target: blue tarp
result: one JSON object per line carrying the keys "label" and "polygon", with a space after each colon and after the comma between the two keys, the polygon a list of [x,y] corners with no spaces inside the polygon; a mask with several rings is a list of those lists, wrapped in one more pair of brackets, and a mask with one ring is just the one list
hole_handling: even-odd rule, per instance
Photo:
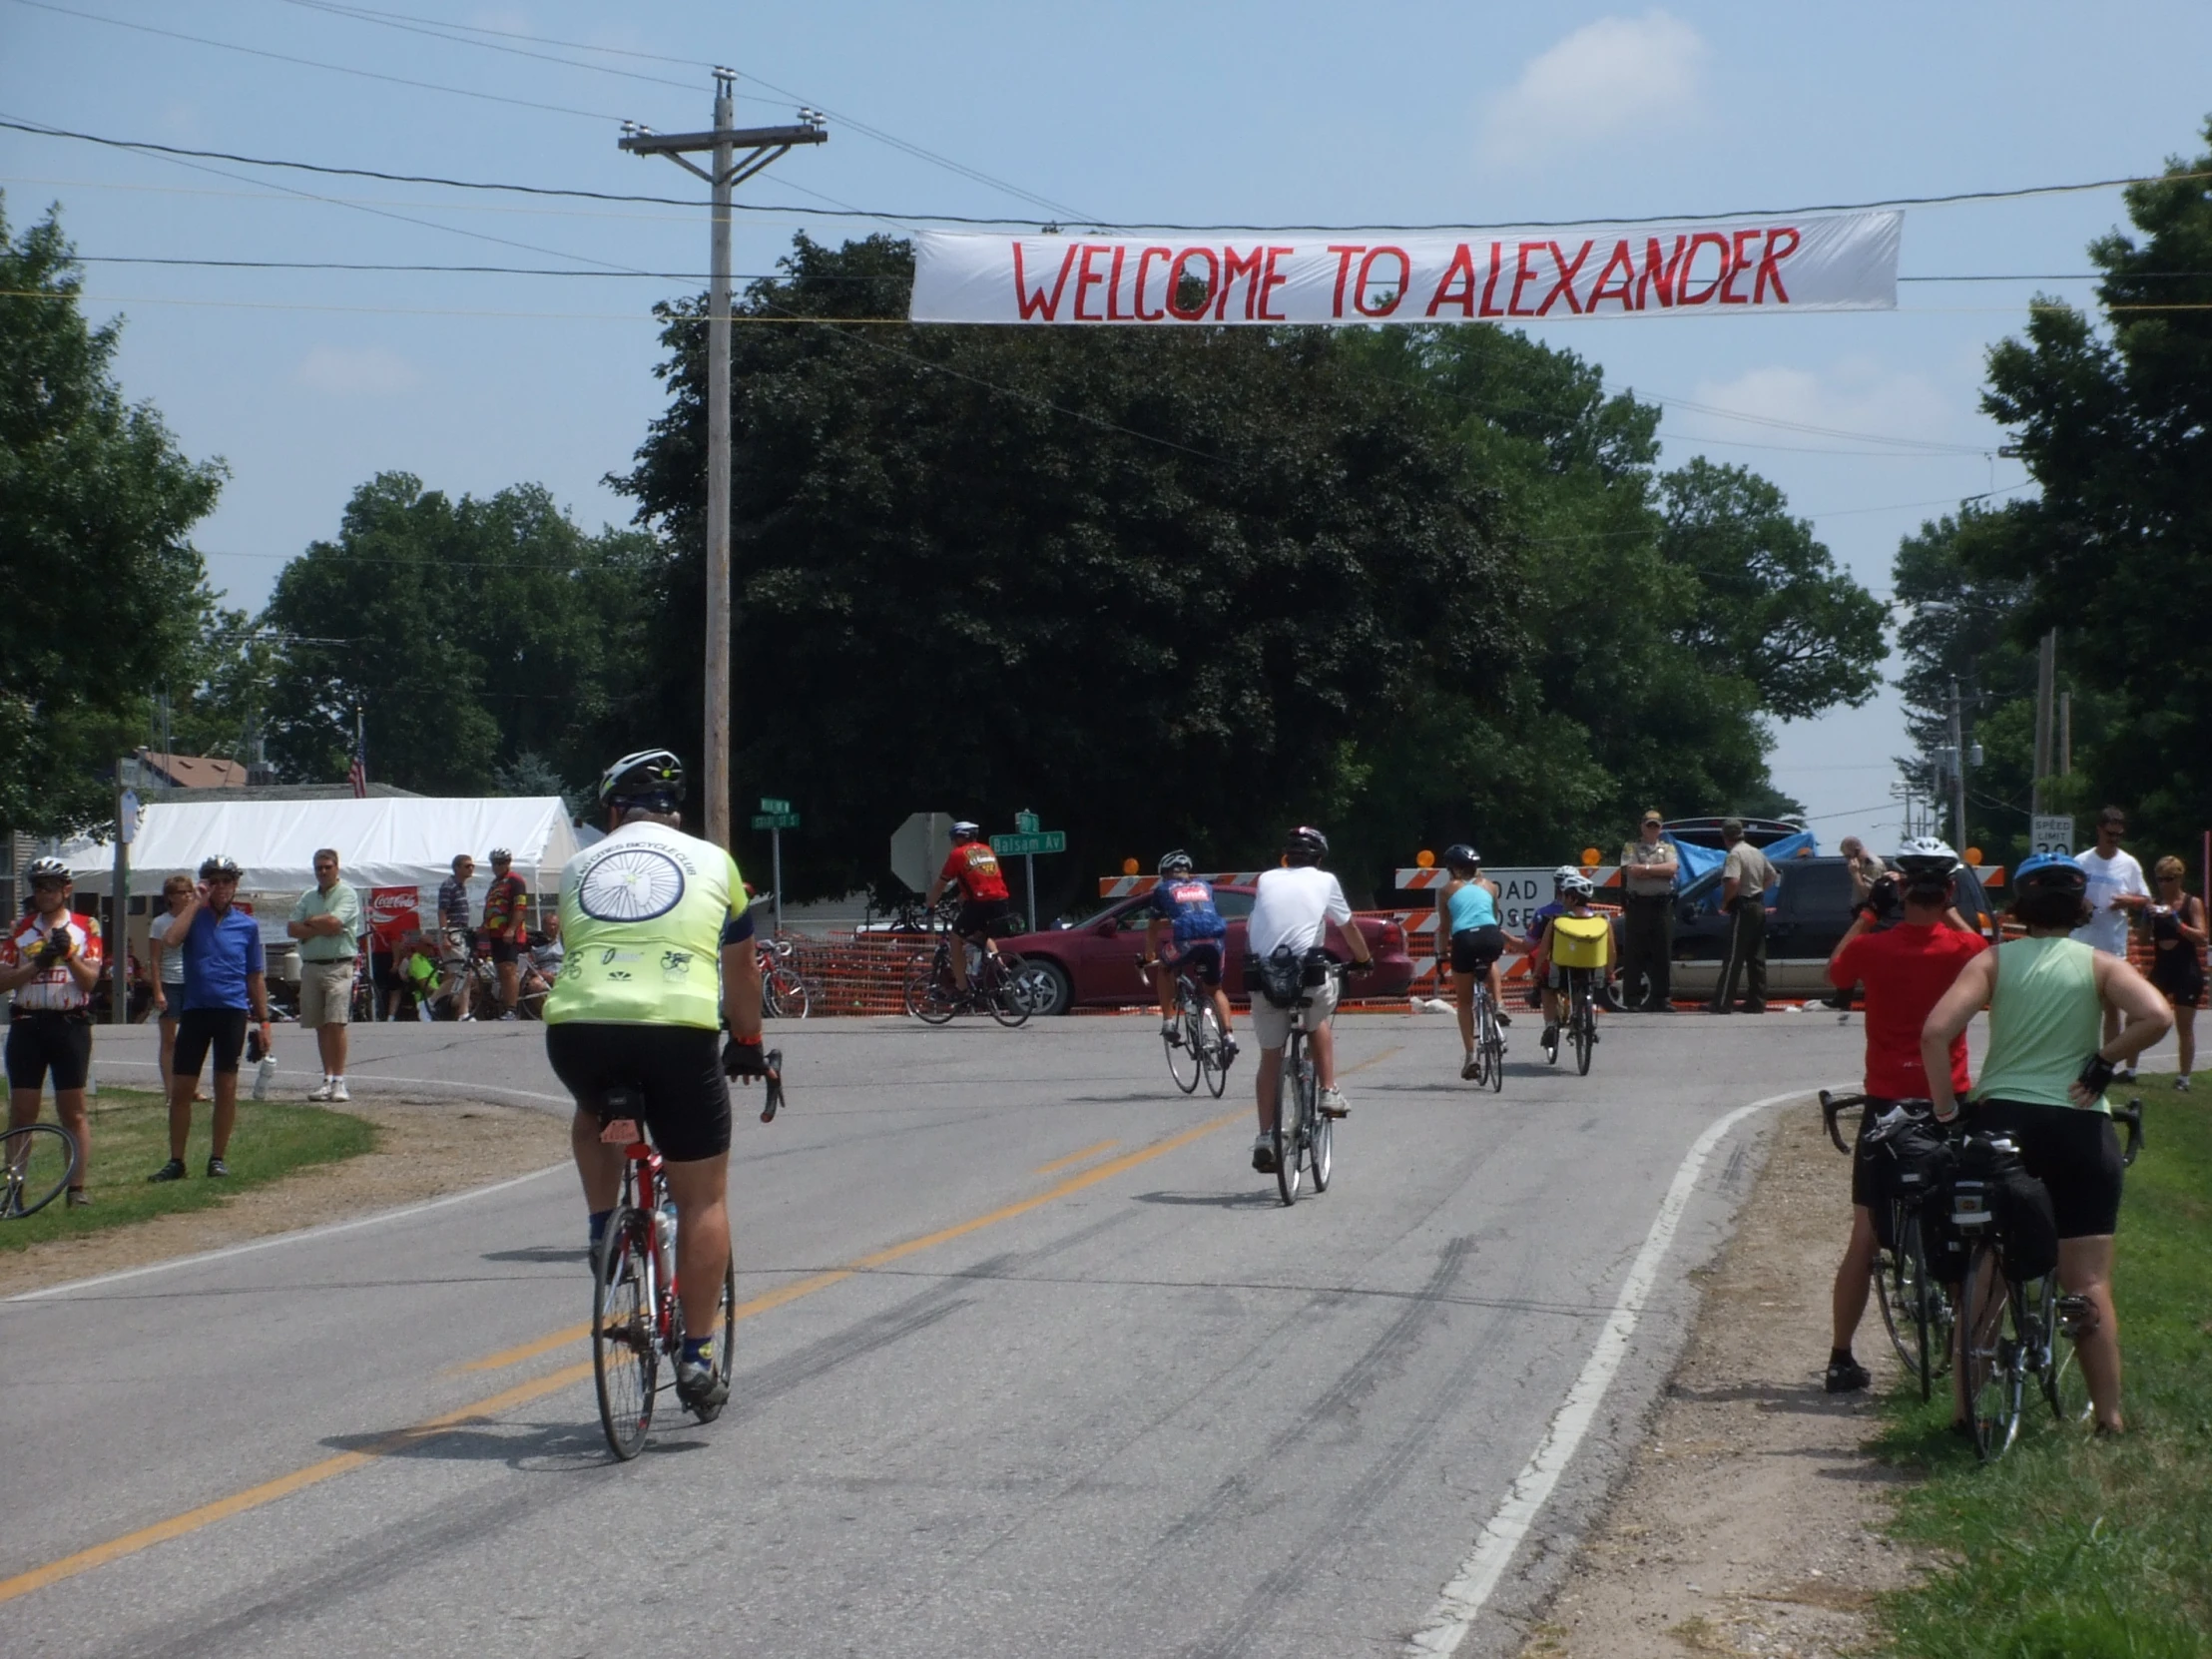
{"label": "blue tarp", "polygon": [[[1709,875],[1717,876],[1725,859],[1724,851],[1678,840],[1670,835],[1665,837],[1676,849],[1681,868],[1678,878],[1678,891]],[[1780,865],[1803,851],[1817,853],[1819,843],[1809,829],[1780,838],[1761,848],[1770,859]],[[1697,898],[1701,908],[1718,905],[1720,890],[1717,877],[1712,886]]]}

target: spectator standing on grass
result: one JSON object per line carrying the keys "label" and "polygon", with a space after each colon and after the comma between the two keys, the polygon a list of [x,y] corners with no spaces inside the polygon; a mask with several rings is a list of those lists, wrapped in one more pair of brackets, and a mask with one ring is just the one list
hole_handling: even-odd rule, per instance
{"label": "spectator standing on grass", "polygon": [[[2073,859],[2086,875],[2089,918],[2072,933],[2076,940],[2125,959],[2129,923],[2150,906],[2150,891],[2139,862],[2119,845],[2127,830],[2124,810],[2108,805],[2097,814],[2096,844]],[[2119,1033],[2121,1016],[2117,1008],[2106,1007],[2103,1037],[2108,1043]],[[2121,1077],[2131,1081],[2135,1071],[2131,1061]]]}
{"label": "spectator standing on grass", "polygon": [[1723,822],[1722,834],[1727,850],[1723,866],[1722,908],[1731,918],[1724,961],[1709,1011],[1720,1015],[1735,1011],[1735,989],[1740,973],[1744,986],[1743,1013],[1766,1013],[1766,902],[1780,878],[1770,860],[1746,839],[1742,820],[1731,818]]}
{"label": "spectator standing on grass", "polygon": [[[1894,861],[1902,889],[1902,921],[1882,930],[1888,908],[1869,893],[1828,962],[1829,981],[1843,991],[1863,983],[1866,996],[1866,1033],[1863,1084],[1866,1100],[1852,1175],[1853,1228],[1832,1292],[1832,1351],[1826,1377],[1827,1392],[1850,1392],[1868,1387],[1872,1376],[1853,1358],[1852,1344],[1866,1310],[1879,1243],[1870,1165],[1865,1150],[1866,1133],[1899,1102],[1931,1099],[1921,1037],[1929,1014],[1954,981],[1964,963],[1984,950],[1985,941],[1959,921],[1952,900],[1957,860],[1949,845],[1930,838],[1907,842]],[[1967,1050],[1962,1033],[1949,1041],[1949,1090],[1961,1096],[1969,1086]]]}
{"label": "spectator standing on grass", "polygon": [[498,846],[490,854],[493,876],[483,906],[483,928],[497,975],[502,1021],[516,1021],[521,952],[528,940],[525,926],[528,889],[520,876],[512,872],[510,851]]}
{"label": "spectator standing on grass", "polygon": [[27,865],[32,907],[0,940],[0,991],[13,991],[14,1001],[5,1052],[11,1130],[38,1121],[43,1087],[51,1075],[59,1119],[80,1147],[76,1180],[66,1193],[65,1207],[79,1207],[89,1202],[84,1183],[90,1155],[86,1093],[92,1049],[91,994],[100,981],[104,957],[102,936],[95,918],[72,910],[73,879],[60,859],[44,856]]}
{"label": "spectator standing on grass", "polygon": [[2197,1004],[2205,988],[2204,952],[2208,935],[2205,900],[2188,893],[2183,885],[2185,870],[2180,858],[2169,855],[2160,858],[2153,869],[2158,893],[2147,915],[2153,951],[2149,979],[2173,1008],[2178,1054],[2177,1091],[2188,1092],[2195,1050],[2194,1025]]}
{"label": "spectator standing on grass", "polygon": [[195,891],[191,876],[175,872],[165,879],[162,891],[166,909],[152,920],[149,927],[150,944],[155,960],[155,1005],[159,1013],[159,1065],[165,1101],[172,1086],[173,1055],[185,984],[185,964],[182,933],[172,937],[174,920]]}
{"label": "spectator standing on grass", "polygon": [[471,915],[466,885],[474,873],[473,858],[465,852],[452,858],[452,874],[440,883],[437,900],[439,934],[442,941],[441,964],[451,977],[455,1003],[455,1019],[462,1021],[470,1020],[471,977],[469,971],[471,952]]}
{"label": "spectator standing on grass", "polygon": [[170,1160],[148,1179],[163,1183],[186,1178],[184,1156],[190,1131],[195,1090],[203,1064],[212,1062],[214,1073],[213,1141],[206,1173],[211,1180],[229,1177],[226,1154],[237,1119],[238,1072],[251,1011],[266,1051],[270,1038],[265,952],[256,918],[236,904],[241,867],[229,857],[216,855],[200,865],[200,882],[173,920],[169,936],[183,939],[186,970],[183,1005],[174,1052],[169,1107]]}
{"label": "spectator standing on grass", "polygon": [[1663,819],[1657,807],[1647,809],[1640,823],[1637,838],[1624,844],[1619,861],[1624,901],[1621,991],[1627,1006],[1653,1012],[1671,1012],[1670,987],[1674,887],[1679,874],[1679,856],[1674,845],[1662,837]]}
{"label": "spectator standing on grass", "polygon": [[301,894],[292,908],[286,929],[289,936],[300,941],[299,1026],[314,1030],[323,1072],[322,1084],[308,1095],[309,1100],[346,1102],[349,1098],[345,1074],[352,998],[362,914],[357,892],[339,877],[339,858],[334,848],[322,848],[312,855],[316,886]]}

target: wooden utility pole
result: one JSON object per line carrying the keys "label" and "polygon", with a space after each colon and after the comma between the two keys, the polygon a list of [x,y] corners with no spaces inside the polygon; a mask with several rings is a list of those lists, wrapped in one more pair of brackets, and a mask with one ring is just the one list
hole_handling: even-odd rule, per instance
{"label": "wooden utility pole", "polygon": [[[817,112],[802,110],[799,125],[746,129],[733,127],[735,71],[716,67],[713,130],[664,136],[632,123],[619,148],[635,154],[665,156],[711,185],[712,201],[708,352],[708,504],[706,538],[706,599],[707,621],[703,783],[706,837],[728,848],[732,841],[730,758],[731,747],[732,643],[735,630],[731,550],[730,334],[732,194],[736,185],[756,175],[796,146],[825,143],[828,135]],[[687,158],[695,153],[711,155],[710,168],[702,168]]]}
{"label": "wooden utility pole", "polygon": [[2043,780],[2053,773],[2052,757],[2053,735],[2053,691],[2055,676],[2056,629],[2052,629],[2041,638],[2038,651],[2037,684],[2034,724],[2034,773],[2031,785],[2031,817],[2043,815]]}

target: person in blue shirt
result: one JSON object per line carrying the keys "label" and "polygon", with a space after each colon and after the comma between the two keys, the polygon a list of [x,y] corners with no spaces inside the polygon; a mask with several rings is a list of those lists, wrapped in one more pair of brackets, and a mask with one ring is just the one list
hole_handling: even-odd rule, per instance
{"label": "person in blue shirt", "polygon": [[1179,850],[1167,854],[1159,861],[1159,882],[1152,892],[1146,939],[1148,963],[1158,994],[1164,1039],[1172,1045],[1181,1041],[1174,1017],[1173,974],[1183,967],[1208,988],[1222,1034],[1222,1055],[1225,1066],[1238,1052],[1231,1030],[1231,1006],[1222,984],[1227,924],[1216,905],[1212,883],[1195,876],[1191,855]]}
{"label": "person in blue shirt", "polygon": [[1447,943],[1447,960],[1454,987],[1457,1017],[1464,1050],[1461,1077],[1470,1080],[1475,1076],[1473,990],[1478,976],[1486,984],[1495,1018],[1501,1027],[1512,1023],[1503,1008],[1498,961],[1505,947],[1496,885],[1481,873],[1479,852],[1463,841],[1446,848],[1442,858],[1450,878],[1437,896]]}
{"label": "person in blue shirt", "polygon": [[270,1038],[265,956],[258,922],[235,902],[242,871],[231,858],[217,854],[200,865],[200,883],[172,921],[168,939],[181,940],[186,969],[181,1012],[174,1051],[169,1106],[170,1159],[148,1179],[159,1183],[186,1178],[184,1159],[201,1068],[213,1052],[214,1084],[213,1145],[206,1172],[211,1179],[230,1175],[225,1156],[236,1123],[239,1064],[245,1045],[249,1010],[258,1024],[265,1052]]}

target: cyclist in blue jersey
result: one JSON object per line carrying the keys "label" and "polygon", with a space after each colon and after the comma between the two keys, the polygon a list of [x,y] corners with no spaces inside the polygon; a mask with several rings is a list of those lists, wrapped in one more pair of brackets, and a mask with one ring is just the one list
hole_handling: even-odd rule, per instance
{"label": "cyclist in blue jersey", "polygon": [[1159,998],[1163,1037],[1172,1046],[1182,1041],[1174,1016],[1173,978],[1176,968],[1186,969],[1209,990],[1222,1033],[1222,1055],[1224,1066],[1239,1052],[1231,1030],[1231,1007],[1222,983],[1227,924],[1216,905],[1213,884],[1195,875],[1192,857],[1179,849],[1164,855],[1158,866],[1160,879],[1152,894],[1146,939],[1148,963]]}
{"label": "cyclist in blue jersey", "polygon": [[1461,1078],[1470,1079],[1475,1075],[1473,993],[1477,976],[1486,984],[1494,1013],[1500,1027],[1512,1023],[1503,1010],[1498,962],[1506,943],[1501,925],[1496,884],[1481,874],[1480,854],[1468,843],[1456,843],[1445,850],[1443,859],[1450,878],[1439,893],[1438,906],[1448,942],[1448,966],[1453,979],[1458,1022],[1464,1050]]}

